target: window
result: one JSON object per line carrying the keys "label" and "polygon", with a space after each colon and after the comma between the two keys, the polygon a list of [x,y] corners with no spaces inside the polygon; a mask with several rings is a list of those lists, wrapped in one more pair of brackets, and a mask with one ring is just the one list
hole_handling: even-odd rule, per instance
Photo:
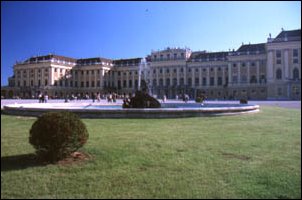
{"label": "window", "polygon": [[26,86],[26,81],[24,79],[23,86]]}
{"label": "window", "polygon": [[162,74],[162,69],[160,69],[160,74]]}
{"label": "window", "polygon": [[246,66],[245,63],[242,63],[241,66],[244,67]]}
{"label": "window", "polygon": [[132,80],[128,80],[130,81],[128,82],[129,84],[130,89],[132,86]]}
{"label": "window", "polygon": [[155,68],[153,71],[153,74],[157,73],[156,72]]}
{"label": "window", "polygon": [[237,76],[233,76],[233,81],[231,82],[236,83],[238,82],[238,77]]}
{"label": "window", "polygon": [[96,82],[92,81],[91,87],[95,87],[95,83]]}
{"label": "window", "polygon": [[181,53],[181,57],[184,58],[184,53]]}
{"label": "window", "polygon": [[173,86],[177,86],[177,78],[173,78]]}
{"label": "window", "polygon": [[197,67],[195,70],[195,72],[198,72],[199,71]]}
{"label": "window", "polygon": [[188,85],[191,86],[192,86],[192,78],[188,78]]}
{"label": "window", "polygon": [[218,78],[217,82],[218,80],[217,84],[219,85],[222,85],[222,77],[218,77]]}
{"label": "window", "polygon": [[177,55],[178,54],[174,53],[174,59],[177,59]]}
{"label": "window", "polygon": [[181,67],[180,72],[183,72],[183,68],[182,69]]}
{"label": "window", "polygon": [[234,63],[233,66],[234,67],[238,66]]}
{"label": "window", "polygon": [[257,79],[255,75],[252,75],[250,79],[250,83],[257,83]]}
{"label": "window", "polygon": [[177,71],[176,69],[173,70],[175,74]]}
{"label": "window", "polygon": [[126,80],[124,80],[123,83],[123,87],[126,88]]}
{"label": "window", "polygon": [[170,86],[170,79],[168,77],[166,80],[166,85],[169,86]]}
{"label": "window", "polygon": [[153,86],[156,86],[157,84],[157,83],[156,79],[153,79]]}
{"label": "window", "polygon": [[299,78],[299,72],[298,68],[295,68],[293,71],[293,78],[294,80],[298,80]]}
{"label": "window", "polygon": [[81,87],[84,87],[84,83],[85,82],[81,81]]}
{"label": "window", "polygon": [[70,87],[73,87],[73,81],[70,81]]}
{"label": "window", "polygon": [[282,70],[281,69],[277,69],[276,72],[276,79],[280,80],[281,78],[282,80]]}
{"label": "window", "polygon": [[[57,68],[54,68],[54,72],[57,72]],[[39,72],[40,72],[40,71],[39,70]]]}
{"label": "window", "polygon": [[97,81],[97,87],[100,87],[100,81]]}
{"label": "window", "polygon": [[247,82],[247,78],[246,75],[242,75],[241,77],[241,81],[242,83],[246,83]]}
{"label": "window", "polygon": [[293,57],[298,57],[298,49],[293,49]]}
{"label": "window", "polygon": [[180,85],[184,85],[184,78],[180,78]]}
{"label": "window", "polygon": [[255,66],[255,63],[253,62],[252,61],[251,66]]}
{"label": "window", "polygon": [[167,59],[170,59],[170,54],[167,54]]}
{"label": "window", "polygon": [[282,88],[277,88],[277,90],[278,96],[282,96]]}
{"label": "window", "polygon": [[213,68],[210,68],[211,73],[213,70]]}
{"label": "window", "polygon": [[160,55],[160,60],[163,60],[163,55]]}
{"label": "window", "polygon": [[48,81],[49,80],[45,79],[45,84],[43,85],[47,86],[48,85]]}
{"label": "window", "polygon": [[281,50],[276,50],[276,56],[277,58],[281,58]]}
{"label": "window", "polygon": [[197,85],[198,87],[199,83],[199,78],[195,78],[195,85]]}
{"label": "window", "polygon": [[159,86],[163,86],[163,79],[159,79]]}
{"label": "window", "polygon": [[31,80],[31,86],[33,86],[33,80]]}
{"label": "window", "polygon": [[169,73],[169,69],[166,69],[166,73]]}
{"label": "window", "polygon": [[214,84],[214,77],[210,77],[210,86],[213,86]]}
{"label": "window", "polygon": [[75,87],[78,87],[78,83],[79,82],[75,81]]}
{"label": "window", "polygon": [[121,89],[121,82],[122,81],[118,80],[118,89]]}
{"label": "window", "polygon": [[281,64],[281,60],[279,59],[277,59],[276,62],[276,64]]}
{"label": "window", "polygon": [[296,57],[294,60],[293,58],[293,63],[296,64],[298,64],[298,59]]}
{"label": "window", "polygon": [[118,76],[122,75],[121,74],[120,70],[119,72],[118,70]]}
{"label": "window", "polygon": [[[40,88],[41,84],[41,81],[39,79],[38,81],[38,85]],[[57,82],[55,80],[55,86]]]}
{"label": "window", "polygon": [[203,77],[202,82],[202,83],[205,87],[207,84],[206,77]]}
{"label": "window", "polygon": [[218,71],[221,71],[221,69],[222,68],[218,67]]}

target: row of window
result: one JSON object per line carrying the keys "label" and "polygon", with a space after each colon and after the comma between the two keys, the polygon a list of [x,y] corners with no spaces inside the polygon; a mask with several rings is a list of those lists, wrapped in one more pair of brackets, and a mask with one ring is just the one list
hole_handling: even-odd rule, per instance
{"label": "row of window", "polygon": [[[293,71],[293,79],[296,80],[300,79],[300,76],[298,68],[294,68]],[[276,79],[278,80],[282,79],[282,71],[279,67],[276,71]]]}

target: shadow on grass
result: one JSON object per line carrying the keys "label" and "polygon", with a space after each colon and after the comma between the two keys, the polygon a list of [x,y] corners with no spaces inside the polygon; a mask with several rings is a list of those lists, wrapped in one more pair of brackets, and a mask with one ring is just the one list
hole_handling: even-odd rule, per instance
{"label": "shadow on grass", "polygon": [[48,165],[38,160],[36,155],[34,154],[25,154],[23,155],[9,156],[5,157],[1,157],[1,172],[6,171],[21,170],[32,167],[36,167]]}

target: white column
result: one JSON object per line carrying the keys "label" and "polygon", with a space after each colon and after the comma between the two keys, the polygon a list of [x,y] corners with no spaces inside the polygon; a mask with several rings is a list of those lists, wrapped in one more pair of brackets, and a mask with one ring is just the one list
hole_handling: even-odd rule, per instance
{"label": "white column", "polygon": [[159,85],[159,68],[156,68],[156,84],[158,88]]}
{"label": "white column", "polygon": [[207,78],[206,76],[207,80],[207,86],[210,86],[210,68],[208,65],[207,70]]}
{"label": "white column", "polygon": [[214,67],[214,86],[217,86],[217,67]]}
{"label": "white column", "polygon": [[[94,86],[95,88],[97,87],[97,70],[94,70]],[[73,81],[74,82],[74,81]],[[74,83],[73,83],[74,84]]]}
{"label": "white column", "polygon": [[200,67],[199,70],[199,86],[203,85],[202,84],[202,74],[203,68]]}
{"label": "white column", "polygon": [[241,67],[239,62],[237,63],[238,71],[238,84],[241,84],[241,74],[240,69]]}
{"label": "white column", "polygon": [[256,71],[257,81],[258,85],[260,82],[259,78],[260,76],[259,69],[260,65],[260,61],[257,61],[256,64]]}
{"label": "white column", "polygon": [[[135,85],[135,71],[132,71],[132,88],[134,91]],[[139,72],[138,71],[138,73],[139,73]]]}
{"label": "white column", "polygon": [[250,61],[248,61],[247,64],[247,83],[249,86],[250,82]]}
{"label": "white column", "polygon": [[183,78],[184,76],[184,85],[187,85],[187,69],[185,66],[183,68],[184,74]]}
{"label": "white column", "polygon": [[170,86],[174,85],[173,84],[173,77],[172,72],[173,74],[173,68],[169,68],[170,76]]}
{"label": "white column", "polygon": [[191,71],[192,69],[191,73],[192,71],[192,87],[195,87],[195,72],[196,68],[192,68]]}
{"label": "white column", "polygon": [[284,52],[284,71],[283,69],[284,73],[283,79],[287,79],[290,78],[289,75],[289,59],[288,54],[288,50],[287,48]]}
{"label": "white column", "polygon": [[180,84],[179,70],[179,67],[175,68],[177,69],[177,86],[181,85]]}
{"label": "white column", "polygon": [[129,72],[127,70],[126,75],[126,88],[129,88]]}
{"label": "white column", "polygon": [[165,74],[166,72],[166,68],[164,68],[162,69],[163,79],[163,86],[166,86],[166,78]]}
{"label": "white column", "polygon": [[225,68],[223,67],[221,67],[222,73],[222,85],[226,84],[225,83]]}
{"label": "white column", "polygon": [[232,64],[230,63],[228,63],[228,83],[229,81],[228,85],[232,85],[232,73],[231,72],[232,68]]}
{"label": "white column", "polygon": [[52,66],[50,69],[50,75],[49,84],[52,85],[54,84],[54,70],[55,70]]}
{"label": "white column", "polygon": [[44,74],[44,68],[42,68],[41,71],[41,86],[45,86],[44,83],[45,83]]}
{"label": "white column", "polygon": [[104,69],[101,69],[100,78],[100,86],[102,90],[104,87]]}
{"label": "white column", "polygon": [[274,75],[273,70],[273,52],[274,51],[270,50],[268,52],[267,64],[267,68],[266,66],[267,70],[267,78],[268,82],[272,82],[273,80],[273,76],[274,78],[273,73]]}
{"label": "white column", "polygon": [[52,76],[53,72],[52,74],[52,68],[50,68],[52,67],[48,68],[49,75],[48,76],[48,85],[52,85]]}
{"label": "white column", "polygon": [[88,79],[89,83],[89,87],[90,89],[92,84],[91,81],[91,77],[92,75],[91,70],[88,70],[88,77],[89,81]]}

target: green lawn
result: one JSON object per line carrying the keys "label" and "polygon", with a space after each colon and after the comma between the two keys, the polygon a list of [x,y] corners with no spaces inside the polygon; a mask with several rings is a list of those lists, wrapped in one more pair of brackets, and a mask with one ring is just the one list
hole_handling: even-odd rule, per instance
{"label": "green lawn", "polygon": [[1,198],[301,198],[301,110],[272,107],[261,107],[261,112],[253,114],[219,117],[184,118],[176,119],[83,119],[90,133],[88,142],[82,150],[92,155],[93,159],[82,164],[67,166],[51,165],[41,166],[33,164],[31,160],[34,150],[28,142],[29,130],[36,118],[21,117],[1,115]]}

